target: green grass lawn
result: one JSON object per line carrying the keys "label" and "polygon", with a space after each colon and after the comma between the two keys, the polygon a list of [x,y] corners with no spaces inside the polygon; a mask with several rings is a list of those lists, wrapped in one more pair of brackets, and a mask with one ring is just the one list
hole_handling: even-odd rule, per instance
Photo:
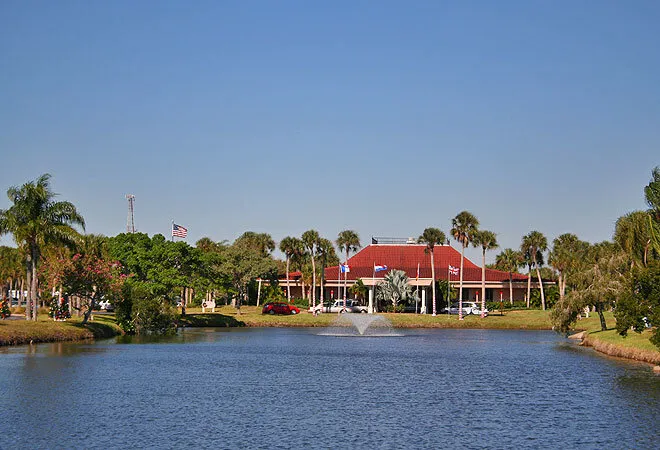
{"label": "green grass lawn", "polygon": [[45,314],[39,314],[39,321],[13,320],[0,320],[0,346],[44,342],[67,341],[111,337],[122,333],[114,320],[114,315],[95,315],[93,321],[83,326],[80,318],[75,317],[63,322],[55,322]]}

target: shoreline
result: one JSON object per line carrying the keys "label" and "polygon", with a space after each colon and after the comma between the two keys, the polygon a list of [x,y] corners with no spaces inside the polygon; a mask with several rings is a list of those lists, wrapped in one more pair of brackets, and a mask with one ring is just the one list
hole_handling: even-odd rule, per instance
{"label": "shoreline", "polygon": [[580,345],[593,348],[595,351],[609,356],[647,363],[653,365],[654,367],[654,371],[659,371],[655,367],[660,367],[660,351],[656,352],[608,343],[593,337],[587,333],[582,339]]}
{"label": "shoreline", "polygon": [[[71,342],[109,338],[121,335],[122,331],[114,322],[114,317],[95,316],[96,320],[84,326],[78,321],[56,322],[46,318],[37,322],[13,321],[0,321],[0,347],[5,347],[54,342]],[[330,326],[336,315],[326,315],[314,316],[302,314],[295,316],[266,316],[247,312],[239,314],[208,313],[204,314],[195,312],[179,318],[178,326],[195,328],[206,327],[213,328],[268,327],[317,328]],[[509,316],[491,316],[493,320],[484,321],[477,317],[467,317],[465,321],[460,322],[454,317],[430,317],[386,313],[393,328],[408,329],[431,328],[456,329],[545,330],[551,331],[552,327],[549,322],[536,320],[522,320],[513,314]],[[619,339],[627,339],[629,343],[607,342],[608,335],[599,336],[600,331],[595,330],[584,321],[568,339],[579,340],[579,345],[590,347],[601,354],[651,364],[656,372],[660,371],[660,351],[650,348],[640,348],[638,342],[641,338],[630,333],[629,337]],[[609,330],[609,341],[614,335],[614,330]]]}

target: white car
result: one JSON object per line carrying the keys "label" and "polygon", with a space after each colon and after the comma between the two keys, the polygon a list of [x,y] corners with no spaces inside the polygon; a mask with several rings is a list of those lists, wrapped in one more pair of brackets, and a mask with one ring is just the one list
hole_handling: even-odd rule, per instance
{"label": "white car", "polygon": [[365,306],[361,305],[355,300],[347,299],[345,306],[343,300],[337,300],[333,303],[319,304],[314,308],[310,308],[310,312],[315,313],[367,313],[369,309]]}
{"label": "white car", "polygon": [[[479,315],[481,314],[481,307],[480,303],[469,301],[463,301],[462,304],[463,315],[468,315],[472,314]],[[449,314],[459,314],[459,303],[453,303],[449,309]],[[446,314],[448,312],[446,306],[441,312]],[[488,311],[489,310],[485,309],[485,315],[488,315]]]}

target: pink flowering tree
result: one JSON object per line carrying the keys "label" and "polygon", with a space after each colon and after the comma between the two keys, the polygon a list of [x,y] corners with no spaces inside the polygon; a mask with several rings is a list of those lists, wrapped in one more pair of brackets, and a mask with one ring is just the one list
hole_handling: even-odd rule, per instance
{"label": "pink flowering tree", "polygon": [[57,280],[67,294],[77,296],[82,299],[85,310],[82,323],[86,324],[90,317],[95,304],[102,299],[118,299],[127,276],[121,273],[122,266],[118,262],[106,260],[100,256],[91,253],[82,255],[78,253],[73,256],[70,261],[57,276]]}

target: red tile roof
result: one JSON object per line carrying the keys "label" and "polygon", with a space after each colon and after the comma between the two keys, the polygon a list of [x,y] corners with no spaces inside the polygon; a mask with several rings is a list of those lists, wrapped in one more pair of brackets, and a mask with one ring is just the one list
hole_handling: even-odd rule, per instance
{"label": "red tile roof", "polygon": [[[409,278],[415,278],[417,274],[417,268],[419,263],[419,278],[431,278],[431,257],[430,252],[426,252],[426,244],[405,244],[401,245],[387,244],[373,244],[364,248],[348,260],[350,271],[347,279],[372,278],[374,265],[386,265],[389,270],[376,273],[376,278],[383,278],[388,271],[394,269],[405,271]],[[460,267],[461,253],[448,244],[434,247],[434,254],[435,276],[436,280],[446,280],[448,276],[448,265]],[[464,281],[481,281],[481,267],[464,257]],[[501,282],[510,280],[507,272],[486,268],[486,281]],[[325,279],[337,280],[338,266],[325,268]],[[521,274],[513,273],[513,281],[527,281],[527,276]],[[451,281],[459,281],[459,276],[451,275]]]}

